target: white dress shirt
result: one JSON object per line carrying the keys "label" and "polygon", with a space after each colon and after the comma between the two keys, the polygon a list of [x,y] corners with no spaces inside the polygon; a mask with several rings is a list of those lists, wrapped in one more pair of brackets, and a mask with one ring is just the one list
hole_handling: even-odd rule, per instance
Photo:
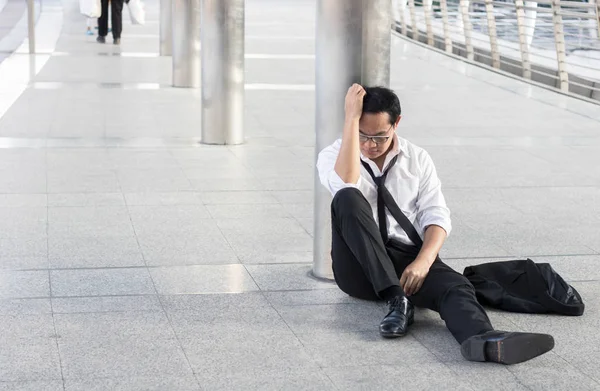
{"label": "white dress shirt", "polygon": [[[394,134],[392,150],[387,154],[383,168],[387,168],[390,162],[396,155],[400,155],[396,163],[391,169],[385,181],[385,185],[402,211],[414,225],[421,238],[424,238],[424,230],[431,225],[441,226],[449,236],[451,229],[450,211],[447,207],[441,188],[441,184],[431,157],[425,150]],[[377,187],[367,170],[361,165],[359,181],[355,184],[345,183],[334,170],[335,165],[340,149],[342,140],[338,139],[331,145],[322,150],[318,156],[317,167],[321,183],[334,195],[341,189],[349,187],[358,188],[372,207],[374,220],[378,223],[377,210]],[[386,208],[388,236],[407,244],[413,244],[406,234]],[[361,159],[370,165],[375,176],[381,176],[382,172],[373,161],[361,155]]]}

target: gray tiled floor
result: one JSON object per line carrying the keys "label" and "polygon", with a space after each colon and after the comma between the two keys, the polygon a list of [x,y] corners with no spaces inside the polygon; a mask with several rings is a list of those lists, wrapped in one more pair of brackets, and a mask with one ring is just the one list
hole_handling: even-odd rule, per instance
{"label": "gray tiled floor", "polygon": [[[600,190],[600,107],[576,100],[460,62],[394,37],[392,43],[392,86],[401,98],[404,116],[398,133],[429,150],[437,166],[453,216],[454,230],[441,255],[458,271],[471,264],[525,256],[548,262],[580,291],[587,304],[585,317],[574,318],[489,312],[496,328],[553,333],[557,348],[546,356],[521,365],[506,367],[465,362],[437,313],[419,309],[411,333],[401,340],[384,341],[376,331],[386,306],[347,297],[332,284],[308,277],[312,259],[314,140],[314,64],[315,0],[246,0],[246,83],[302,85],[305,90],[246,89],[244,146],[199,146],[201,102],[199,91],[171,88],[171,59],[158,57],[158,0],[147,0],[147,25],[133,27],[126,18],[122,47],[100,46],[84,35],[85,25],[75,0],[64,0],[61,33],[54,54],[0,120],[0,164],[0,390],[71,391],[122,390],[382,390],[391,389],[514,390],[600,389],[597,328],[600,324],[600,240],[598,235]],[[264,58],[281,54],[306,56]]]}

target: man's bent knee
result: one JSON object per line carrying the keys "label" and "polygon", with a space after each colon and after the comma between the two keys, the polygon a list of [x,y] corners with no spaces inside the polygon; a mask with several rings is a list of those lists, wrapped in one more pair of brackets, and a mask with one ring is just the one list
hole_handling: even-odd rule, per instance
{"label": "man's bent knee", "polygon": [[368,203],[362,193],[357,188],[349,187],[341,190],[337,192],[333,199],[332,204],[332,211],[335,211],[336,213],[353,210],[362,203],[366,203],[368,206]]}

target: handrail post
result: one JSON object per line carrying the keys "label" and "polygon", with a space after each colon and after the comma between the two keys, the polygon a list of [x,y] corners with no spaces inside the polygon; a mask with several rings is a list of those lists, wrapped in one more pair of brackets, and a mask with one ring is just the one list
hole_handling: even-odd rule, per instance
{"label": "handrail post", "polygon": [[568,73],[566,67],[566,48],[564,36],[564,27],[561,12],[560,0],[552,0],[553,27],[557,59],[558,72],[561,91],[568,92],[569,88],[569,82]]}
{"label": "handrail post", "polygon": [[465,40],[465,44],[467,55],[467,59],[474,60],[474,50],[472,42],[472,25],[470,21],[469,10],[469,0],[460,0],[459,4],[463,22],[463,31]]}
{"label": "handrail post", "polygon": [[490,43],[491,54],[492,62],[492,66],[497,69],[501,68],[500,67],[500,56],[498,47],[497,32],[495,18],[494,13],[493,0],[485,0],[485,6],[487,18],[488,31]]}
{"label": "handrail post", "polygon": [[407,0],[399,0],[398,3],[399,14],[400,18],[401,30],[402,35],[407,36],[407,29],[406,14]]}
{"label": "handrail post", "polygon": [[423,0],[423,9],[425,17],[427,36],[427,44],[434,47],[434,36],[432,22],[433,4],[433,0]]}
{"label": "handrail post", "polygon": [[408,0],[408,1],[411,23],[412,39],[419,41],[419,29],[417,24],[415,1],[413,0]]}
{"label": "handrail post", "polygon": [[445,50],[448,54],[453,52],[452,41],[449,31],[449,21],[447,1],[445,0],[440,0],[440,5],[442,13],[442,19],[444,36]]}
{"label": "handrail post", "polygon": [[598,39],[600,39],[600,0],[595,0],[596,7],[595,12],[596,10],[596,17],[597,27]]}
{"label": "handrail post", "polygon": [[531,79],[531,64],[529,54],[529,47],[527,39],[525,23],[525,15],[524,4],[523,0],[515,0],[516,11],[519,42],[522,63],[523,77],[527,79]]}

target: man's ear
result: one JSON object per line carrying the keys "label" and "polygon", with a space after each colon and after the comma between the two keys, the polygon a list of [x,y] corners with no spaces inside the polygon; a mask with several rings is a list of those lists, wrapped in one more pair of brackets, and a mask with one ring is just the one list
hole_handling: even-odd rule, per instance
{"label": "man's ear", "polygon": [[402,117],[403,116],[399,115],[394,125],[394,128],[397,128],[398,125]]}

